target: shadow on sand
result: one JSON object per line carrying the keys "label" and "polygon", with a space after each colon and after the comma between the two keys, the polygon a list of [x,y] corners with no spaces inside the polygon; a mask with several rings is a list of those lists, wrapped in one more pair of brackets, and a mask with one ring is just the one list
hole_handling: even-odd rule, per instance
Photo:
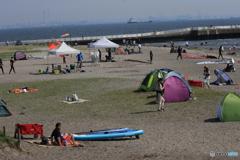
{"label": "shadow on sand", "polygon": [[210,123],[208,122],[212,123],[215,123],[220,122],[219,118],[212,118],[204,120],[205,123]]}
{"label": "shadow on sand", "polygon": [[147,113],[158,112],[156,111],[144,111],[140,112],[134,112],[129,114],[140,114]]}
{"label": "shadow on sand", "polygon": [[152,98],[156,98],[156,95],[150,95],[152,96],[148,96],[147,99]]}
{"label": "shadow on sand", "polygon": [[156,105],[157,104],[156,101],[151,101],[151,102],[144,104],[147,105]]}

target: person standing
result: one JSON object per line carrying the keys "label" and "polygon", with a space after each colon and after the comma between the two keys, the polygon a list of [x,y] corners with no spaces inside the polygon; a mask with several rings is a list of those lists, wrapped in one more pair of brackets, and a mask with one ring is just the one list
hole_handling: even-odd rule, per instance
{"label": "person standing", "polygon": [[219,49],[219,55],[218,59],[219,59],[221,55],[223,61],[223,59],[224,59],[222,55],[223,50],[222,52],[222,46],[220,46]]}
{"label": "person standing", "polygon": [[123,44],[124,46],[126,42],[124,38],[123,40]]}
{"label": "person standing", "polygon": [[164,90],[165,88],[163,82],[163,78],[159,78],[159,80],[157,82],[156,89],[155,87],[157,97],[155,98],[157,98],[156,103],[160,104],[158,106],[158,110],[156,111],[165,111],[164,106],[165,99],[163,98],[164,94]]}
{"label": "person standing", "polygon": [[65,65],[66,61],[66,57],[67,56],[63,55],[63,62]]}
{"label": "person standing", "polygon": [[15,74],[16,74],[14,66],[14,59],[15,58],[11,57],[10,62],[11,70],[10,68],[9,74],[10,74],[12,70],[13,70]]}
{"label": "person standing", "polygon": [[133,48],[135,48],[136,42],[137,41],[133,40]]}
{"label": "person standing", "polygon": [[130,49],[132,46],[132,40],[130,40]]}
{"label": "person standing", "polygon": [[4,74],[4,71],[2,65],[3,67],[3,62],[1,56],[0,58],[0,67],[2,70],[2,74]]}
{"label": "person standing", "polygon": [[78,61],[77,63],[77,67],[81,68],[82,67],[82,63],[83,57],[81,51],[80,54],[79,53],[76,57]]}
{"label": "person standing", "polygon": [[186,42],[186,46],[187,48],[189,44],[187,40]]}
{"label": "person standing", "polygon": [[141,40],[139,38],[138,43],[139,44],[141,44]]}
{"label": "person standing", "polygon": [[108,52],[109,59],[111,62],[112,58],[111,53],[111,49],[109,47]]}
{"label": "person standing", "polygon": [[152,64],[153,55],[152,50],[151,48],[150,53],[150,64]]}
{"label": "person standing", "polygon": [[206,84],[210,90],[211,89],[210,84],[210,72],[208,66],[205,66],[204,69],[204,73],[203,74],[205,77],[203,82],[203,86],[204,88]]}
{"label": "person standing", "polygon": [[179,46],[177,50],[178,54],[177,61],[179,57],[182,59],[182,48]]}
{"label": "person standing", "polygon": [[99,55],[99,60],[101,63],[101,53],[100,49],[98,49]]}
{"label": "person standing", "polygon": [[139,52],[140,54],[141,52],[141,44],[138,44]]}
{"label": "person standing", "polygon": [[128,47],[128,42],[130,41],[126,40],[126,47]]}

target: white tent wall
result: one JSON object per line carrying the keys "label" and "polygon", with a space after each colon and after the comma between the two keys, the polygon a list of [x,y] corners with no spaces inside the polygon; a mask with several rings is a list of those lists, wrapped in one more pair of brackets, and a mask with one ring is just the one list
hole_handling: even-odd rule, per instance
{"label": "white tent wall", "polygon": [[[51,55],[56,55],[56,66],[57,64],[57,56],[60,55],[72,54],[70,55],[75,54],[79,54],[80,52],[80,50],[77,50],[68,46],[65,42],[62,42],[62,44],[56,48],[52,50],[49,50],[48,52],[48,56]],[[71,57],[71,61],[72,63],[72,59]],[[47,61],[48,63],[48,60]]]}

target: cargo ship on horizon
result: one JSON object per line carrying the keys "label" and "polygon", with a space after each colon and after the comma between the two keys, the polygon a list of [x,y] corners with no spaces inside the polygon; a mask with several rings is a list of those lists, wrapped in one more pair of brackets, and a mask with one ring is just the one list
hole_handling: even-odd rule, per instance
{"label": "cargo ship on horizon", "polygon": [[130,19],[127,23],[131,24],[132,23],[151,23],[154,22],[150,20],[148,21],[137,21],[131,18]]}

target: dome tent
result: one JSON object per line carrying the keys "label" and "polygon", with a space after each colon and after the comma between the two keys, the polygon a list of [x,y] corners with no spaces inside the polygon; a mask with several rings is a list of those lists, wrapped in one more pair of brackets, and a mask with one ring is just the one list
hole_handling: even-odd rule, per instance
{"label": "dome tent", "polygon": [[228,93],[223,99],[220,104],[217,112],[217,116],[221,122],[234,121],[240,121],[240,97],[237,95],[233,93]]}
{"label": "dome tent", "polygon": [[168,73],[164,80],[164,87],[165,85],[164,96],[165,102],[170,102],[168,103],[176,102],[180,102],[189,100],[190,94],[192,91],[189,85],[186,81],[185,79],[180,73],[172,71],[173,72]]}
{"label": "dome tent", "polygon": [[158,70],[152,71],[148,74],[147,74],[142,83],[139,89],[141,90],[148,91],[146,92],[151,91],[155,91],[156,86],[157,82],[157,81],[159,78],[159,74],[164,78],[167,74],[168,73],[172,71],[173,70],[165,69],[162,69]]}

